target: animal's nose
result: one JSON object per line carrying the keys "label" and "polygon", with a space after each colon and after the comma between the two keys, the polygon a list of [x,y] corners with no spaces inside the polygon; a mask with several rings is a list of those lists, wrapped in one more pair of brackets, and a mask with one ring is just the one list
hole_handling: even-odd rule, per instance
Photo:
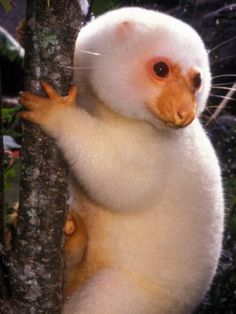
{"label": "animal's nose", "polygon": [[177,112],[177,116],[181,119],[184,119],[187,115],[188,113],[186,111],[182,110],[178,110]]}
{"label": "animal's nose", "polygon": [[184,106],[184,107],[181,108],[181,107],[176,110],[176,112],[173,117],[173,121],[175,126],[180,127],[184,127],[188,125],[194,120],[195,116],[195,109],[192,107]]}

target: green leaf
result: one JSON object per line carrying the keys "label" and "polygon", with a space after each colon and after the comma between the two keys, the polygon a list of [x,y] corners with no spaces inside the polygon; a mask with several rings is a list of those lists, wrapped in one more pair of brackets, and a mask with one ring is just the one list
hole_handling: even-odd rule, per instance
{"label": "green leaf", "polygon": [[16,40],[0,25],[0,47],[1,55],[5,56],[6,57],[11,61],[14,61],[21,65],[23,68],[24,56],[24,50]]}
{"label": "green leaf", "polygon": [[118,7],[119,1],[115,0],[105,0],[103,1],[94,1],[93,8],[92,6],[92,11],[96,17],[97,16],[100,15],[107,11],[112,10]]}
{"label": "green leaf", "polygon": [[11,1],[9,0],[0,0],[0,3],[4,10],[6,14],[8,14],[12,8]]}

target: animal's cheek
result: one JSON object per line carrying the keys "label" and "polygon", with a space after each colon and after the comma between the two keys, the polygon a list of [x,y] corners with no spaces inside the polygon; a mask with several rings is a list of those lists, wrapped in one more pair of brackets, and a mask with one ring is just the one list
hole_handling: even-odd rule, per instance
{"label": "animal's cheek", "polygon": [[145,66],[146,62],[145,55],[144,57],[139,59],[139,61],[136,61],[134,67],[133,65],[132,78],[132,83],[136,90],[138,90],[146,99],[146,101],[150,100],[157,96],[162,87],[162,84],[152,78],[152,76],[147,70]]}

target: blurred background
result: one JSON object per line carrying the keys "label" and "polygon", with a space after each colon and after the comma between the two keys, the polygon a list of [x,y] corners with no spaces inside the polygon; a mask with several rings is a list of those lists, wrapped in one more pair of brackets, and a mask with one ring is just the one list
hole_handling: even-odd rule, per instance
{"label": "blurred background", "polygon": [[[236,173],[236,83],[236,1],[207,0],[174,0],[170,1],[166,0],[136,0],[131,1],[121,0],[90,0],[87,14],[85,21],[94,16],[99,15],[109,10],[124,6],[140,6],[161,11],[177,17],[193,26],[201,35],[209,52],[212,74],[212,88],[207,107],[202,116],[202,122],[211,138],[221,162],[226,200],[226,212],[224,246],[218,271],[211,288],[201,306],[196,310],[196,314],[210,313],[215,314],[232,314],[236,312]],[[17,0],[15,1],[0,1],[0,84],[3,108],[2,112],[4,143],[4,173],[5,211],[7,220],[6,236],[10,242],[11,232],[11,224],[8,220],[9,215],[17,209],[20,161],[21,128],[17,113],[20,107],[17,100],[18,94],[23,89],[24,67],[24,48],[19,44],[20,39],[17,34],[17,28],[25,16],[26,0]],[[86,0],[79,0],[86,7]]]}

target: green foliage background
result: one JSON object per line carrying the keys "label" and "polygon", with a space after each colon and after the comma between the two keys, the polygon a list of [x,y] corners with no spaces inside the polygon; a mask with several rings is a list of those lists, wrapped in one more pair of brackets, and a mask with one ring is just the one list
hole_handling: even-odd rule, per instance
{"label": "green foliage background", "polygon": [[2,6],[6,13],[10,13],[9,12],[12,8],[11,1],[9,0],[0,0],[0,5]]}

